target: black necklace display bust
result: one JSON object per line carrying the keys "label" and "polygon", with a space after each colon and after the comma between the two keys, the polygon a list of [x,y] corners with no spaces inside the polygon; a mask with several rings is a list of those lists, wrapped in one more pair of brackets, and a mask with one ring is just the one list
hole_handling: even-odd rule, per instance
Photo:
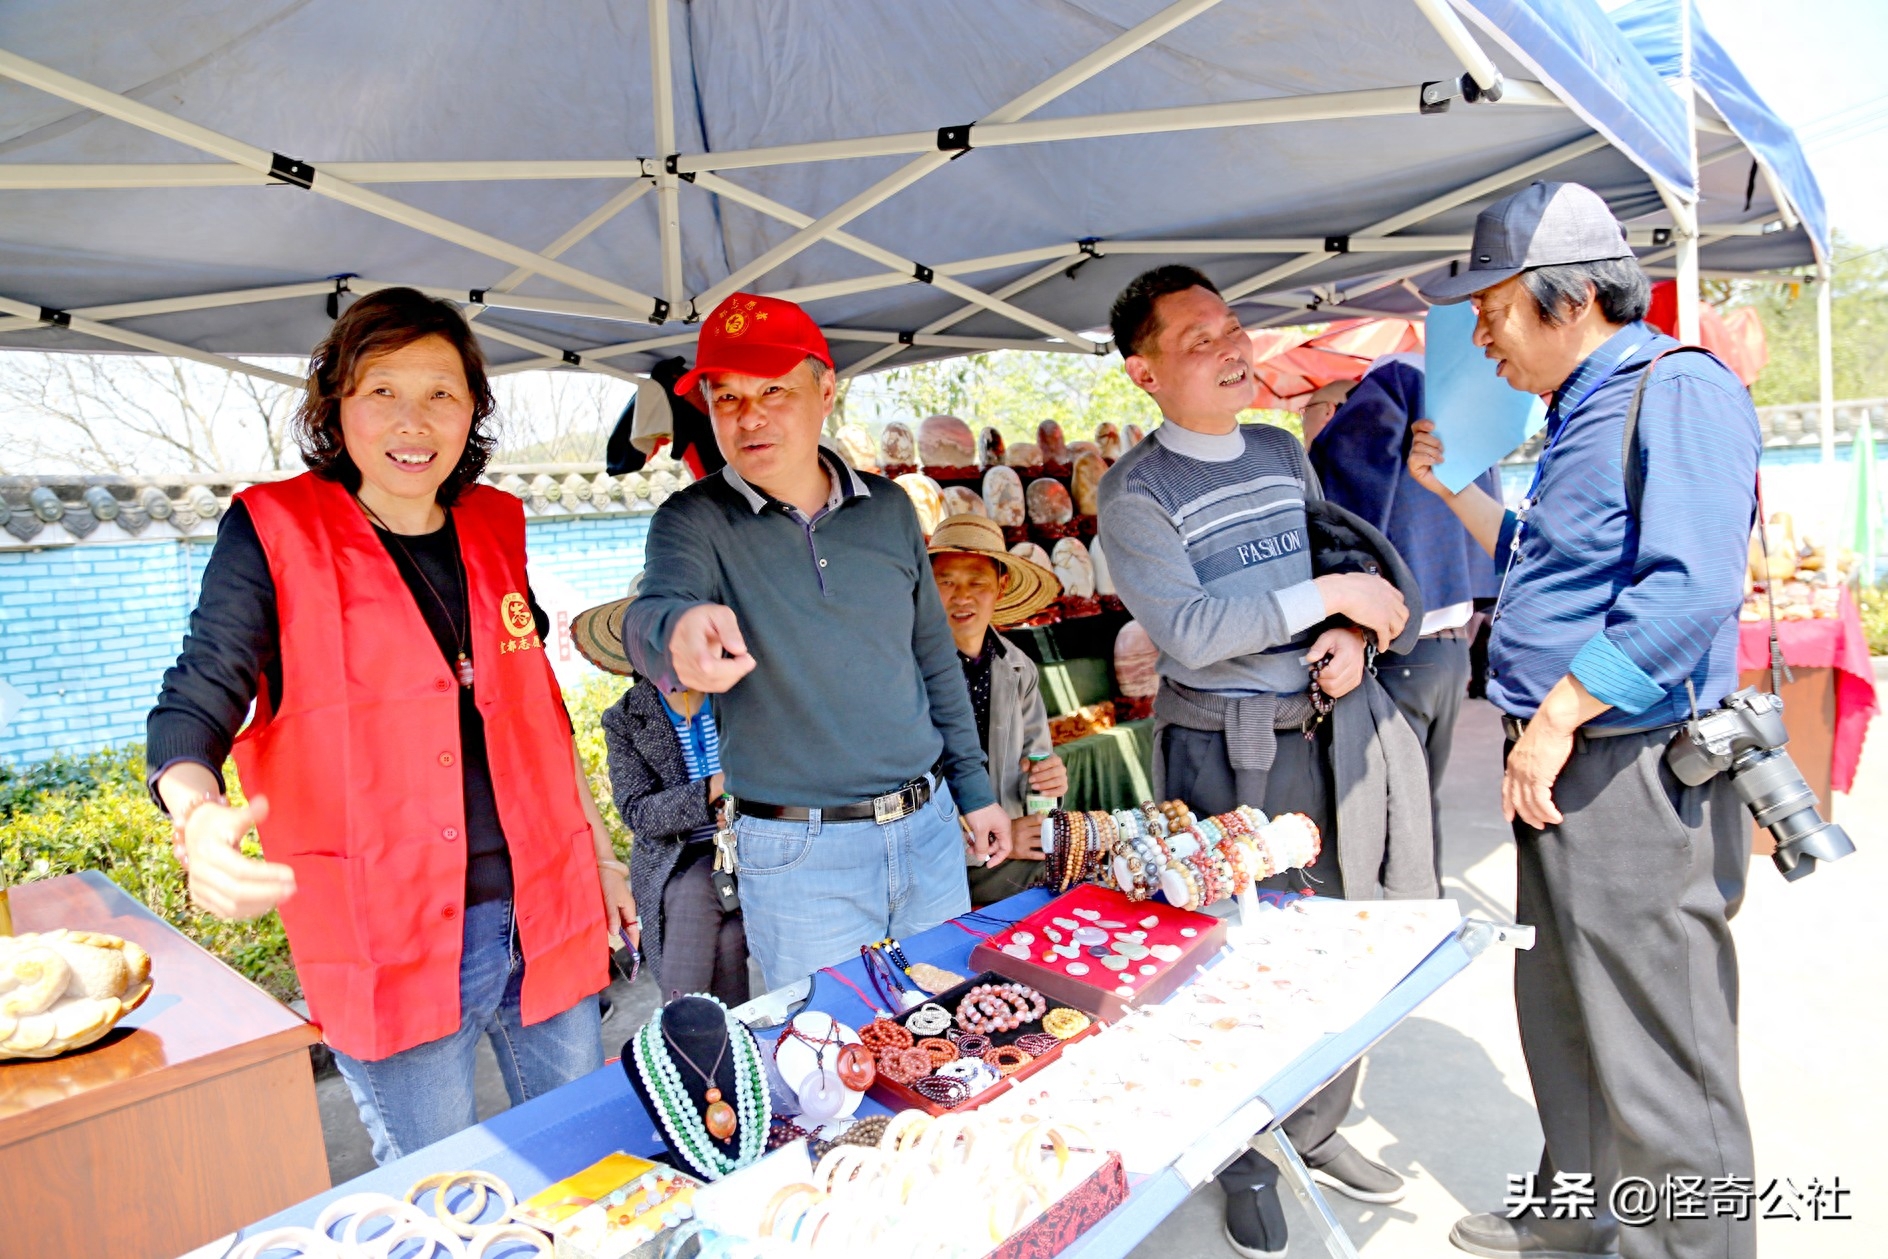
{"label": "black necklace display bust", "polygon": [[765,1079],[749,1080],[749,1092],[758,1091],[759,1114],[741,1113],[741,1063],[758,1064],[759,1054],[751,1033],[716,1000],[702,996],[683,996],[669,1003],[622,1048],[621,1062],[632,1088],[680,1164],[712,1178],[719,1173],[701,1165],[711,1150],[730,1163],[764,1151],[765,1131],[769,1118]]}

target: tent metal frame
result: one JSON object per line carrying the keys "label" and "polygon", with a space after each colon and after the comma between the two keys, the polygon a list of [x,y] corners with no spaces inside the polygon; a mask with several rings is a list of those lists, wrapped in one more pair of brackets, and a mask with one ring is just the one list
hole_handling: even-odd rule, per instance
{"label": "tent metal frame", "polygon": [[[1568,108],[1550,87],[1504,77],[1449,0],[1410,0],[1462,66],[1461,81],[1039,119],[1028,116],[1219,3],[1215,0],[1177,0],[975,121],[919,131],[708,153],[678,152],[668,4],[648,0],[653,122],[659,155],[595,160],[308,162],[235,139],[0,48],[0,75],[199,151],[211,160],[194,163],[0,164],[0,190],[154,188],[289,184],[512,266],[505,278],[482,290],[422,289],[464,304],[481,335],[536,356],[493,368],[498,375],[541,368],[576,368],[630,381],[640,377],[610,363],[612,358],[693,344],[695,331],[572,350],[479,318],[490,309],[655,326],[679,319],[690,325],[727,294],[753,285],[808,248],[823,242],[853,252],[880,269],[855,278],[784,288],[774,294],[806,303],[922,282],[961,300],[961,307],[911,333],[829,327],[833,338],[881,346],[845,371],[849,376],[879,368],[909,346],[970,352],[999,348],[1100,355],[1112,344],[1021,308],[1012,299],[1091,256],[1106,254],[1286,255],[1283,259],[1226,288],[1227,299],[1282,308],[1260,323],[1363,312],[1342,300],[1400,282],[1466,252],[1468,236],[1398,235],[1408,228],[1612,143],[1599,130],[1348,234],[1340,249],[1320,239],[1078,240],[986,257],[929,264],[886,249],[847,230],[852,222],[971,149],[1221,128],[1430,113],[1459,96],[1502,108]],[[540,251],[506,241],[373,190],[374,183],[592,180],[624,183],[619,191]],[[115,320],[339,291],[366,292],[392,282],[347,276],[63,312],[0,301],[0,332],[55,325],[132,348],[189,358],[291,384],[283,373],[116,327]],[[682,272],[681,200],[686,186],[791,226],[792,234],[698,294],[686,294]],[[885,156],[910,156],[910,161],[818,217],[736,183],[726,171]],[[653,192],[663,266],[660,297],[560,261],[562,254]],[[1430,261],[1307,291],[1283,283],[1342,253],[1407,253],[1433,252]],[[1678,245],[1680,271],[1696,277],[1695,193],[1655,180],[1677,226],[1634,230],[1634,242],[1649,245],[1661,230]],[[979,314],[993,314],[1025,331],[1021,336],[952,335],[951,327]],[[596,299],[519,295],[517,288],[536,275]],[[1035,270],[991,289],[974,286],[960,277],[1036,263]]]}

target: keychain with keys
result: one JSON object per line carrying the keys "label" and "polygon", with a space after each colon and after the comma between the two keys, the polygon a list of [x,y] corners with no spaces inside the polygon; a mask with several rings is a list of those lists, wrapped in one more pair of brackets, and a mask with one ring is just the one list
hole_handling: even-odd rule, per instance
{"label": "keychain with keys", "polygon": [[714,836],[714,859],[713,870],[717,873],[734,873],[737,867],[736,858],[736,839],[733,827],[732,808],[732,796],[724,794],[715,802],[716,828]]}
{"label": "keychain with keys", "polygon": [[735,833],[733,827],[732,795],[724,793],[716,803],[716,829],[713,842],[714,852],[711,883],[723,912],[735,912],[740,906],[735,876],[737,868]]}

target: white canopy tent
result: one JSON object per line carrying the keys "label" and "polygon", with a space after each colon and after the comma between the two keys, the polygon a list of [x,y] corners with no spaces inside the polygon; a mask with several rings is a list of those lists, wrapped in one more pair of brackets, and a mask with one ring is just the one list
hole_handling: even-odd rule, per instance
{"label": "white canopy tent", "polygon": [[[541,9],[463,0],[366,5],[353,0],[27,0],[0,10],[0,310],[0,344],[51,349],[115,347],[183,356],[294,383],[238,356],[306,354],[348,293],[405,283],[466,303],[498,372],[565,366],[629,379],[694,342],[692,321],[739,287],[808,303],[848,372],[996,347],[1106,354],[1101,324],[1111,295],[1138,269],[1172,258],[1200,264],[1235,298],[1279,320],[1369,310],[1368,293],[1414,301],[1398,282],[1464,252],[1476,210],[1535,176],[1577,178],[1603,192],[1625,220],[1683,219],[1696,200],[1683,107],[1589,0],[1334,0],[1312,9],[1253,0],[975,0],[893,7],[866,0],[669,0]],[[1684,235],[1647,222],[1633,234],[1649,250]]]}

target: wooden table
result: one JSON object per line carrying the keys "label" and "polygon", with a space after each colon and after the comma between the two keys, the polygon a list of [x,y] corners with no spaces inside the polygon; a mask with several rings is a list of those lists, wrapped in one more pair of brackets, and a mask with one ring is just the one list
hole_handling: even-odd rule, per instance
{"label": "wooden table", "polygon": [[0,1197],[10,1206],[0,1232],[0,1253],[23,1256],[168,1259],[330,1187],[308,1047],[320,1038],[311,1025],[195,945],[99,873],[89,872],[13,887],[9,894],[16,933],[65,927],[111,933],[137,943],[151,954],[153,991],[142,1006],[97,1044],[56,1059],[0,1062]]}

